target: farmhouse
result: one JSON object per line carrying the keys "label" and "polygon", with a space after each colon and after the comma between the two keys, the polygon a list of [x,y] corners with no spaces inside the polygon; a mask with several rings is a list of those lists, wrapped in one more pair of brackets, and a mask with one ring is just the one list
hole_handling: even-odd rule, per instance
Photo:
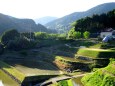
{"label": "farmhouse", "polygon": [[115,30],[114,30],[111,28],[107,29],[107,30],[100,33],[100,38],[103,38],[107,36],[112,36],[110,37],[115,38]]}

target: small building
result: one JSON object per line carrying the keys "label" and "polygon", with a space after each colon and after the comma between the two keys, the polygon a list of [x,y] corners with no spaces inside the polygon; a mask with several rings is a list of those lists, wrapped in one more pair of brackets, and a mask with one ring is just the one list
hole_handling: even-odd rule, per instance
{"label": "small building", "polygon": [[115,30],[114,30],[111,28],[107,29],[107,30],[100,33],[100,38],[103,38],[109,36],[114,38],[115,36]]}

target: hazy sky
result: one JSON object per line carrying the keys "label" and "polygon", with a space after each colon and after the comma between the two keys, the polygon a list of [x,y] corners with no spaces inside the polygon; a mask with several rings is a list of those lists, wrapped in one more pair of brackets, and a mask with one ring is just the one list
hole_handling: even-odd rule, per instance
{"label": "hazy sky", "polygon": [[110,2],[115,2],[115,0],[0,0],[0,13],[1,13],[13,16],[19,18],[33,18],[33,19],[42,17],[46,16],[50,16],[61,17],[65,15],[67,15],[73,12],[84,11],[90,9],[90,8],[95,6],[99,4]]}

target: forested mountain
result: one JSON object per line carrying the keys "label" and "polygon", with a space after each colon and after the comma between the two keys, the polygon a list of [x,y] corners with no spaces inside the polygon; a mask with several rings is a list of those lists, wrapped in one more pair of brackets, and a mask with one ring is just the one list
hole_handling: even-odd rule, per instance
{"label": "forested mountain", "polygon": [[58,32],[64,32],[70,29],[71,27],[71,23],[81,18],[83,18],[87,16],[91,16],[95,14],[98,14],[107,13],[107,12],[112,10],[115,9],[115,2],[111,2],[113,3],[105,3],[92,8],[86,11],[82,12],[76,12],[63,17],[55,20],[51,22],[50,22],[45,25],[47,28],[54,29],[58,30]]}
{"label": "forested mountain", "polygon": [[114,10],[107,12],[109,13],[105,13],[98,15],[96,14],[90,17],[88,17],[82,18],[78,20],[73,23],[73,26],[68,33],[68,37],[70,38],[74,38],[78,35],[76,34],[87,32],[88,33],[89,31],[89,35],[91,33],[90,37],[91,36],[92,37],[96,37],[100,34],[98,33],[109,30],[115,30],[115,8]]}
{"label": "forested mountain", "polygon": [[78,31],[83,32],[88,31],[92,33],[94,33],[104,31],[108,29],[108,28],[112,28],[115,29],[115,8],[114,10],[107,12],[109,13],[105,13],[98,15],[93,15],[92,17],[88,17],[82,18],[78,20],[74,23],[75,29],[74,27],[75,31]]}
{"label": "forested mountain", "polygon": [[47,17],[43,17],[38,19],[34,19],[34,21],[38,24],[39,23],[43,25],[45,25],[45,24],[54,20],[58,18],[57,17],[45,16]]}
{"label": "forested mountain", "polygon": [[20,32],[30,32],[30,30],[33,32],[40,31],[47,32],[47,28],[40,24],[37,25],[32,19],[20,19],[9,16],[8,15],[0,14],[0,34],[9,29],[16,29]]}

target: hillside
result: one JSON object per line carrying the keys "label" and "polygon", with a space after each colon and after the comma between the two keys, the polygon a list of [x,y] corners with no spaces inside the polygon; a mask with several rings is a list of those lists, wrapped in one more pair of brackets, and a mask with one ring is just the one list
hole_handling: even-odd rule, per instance
{"label": "hillside", "polygon": [[57,19],[57,17],[45,16],[47,17],[37,18],[39,19],[34,19],[34,21],[38,24],[39,23],[43,25],[47,24],[47,23]]}
{"label": "hillside", "polygon": [[85,86],[115,86],[115,61],[114,61],[110,63],[107,67],[99,69],[92,74],[84,76],[82,79],[82,81],[84,85]]}
{"label": "hillside", "polygon": [[107,3],[99,5],[88,10],[83,12],[75,12],[66,16],[63,17],[55,20],[44,25],[48,28],[53,29],[57,29],[59,33],[60,32],[65,32],[71,28],[71,23],[81,18],[83,18],[87,16],[92,16],[94,14],[98,14],[107,13],[107,12],[112,10],[115,9],[115,2],[111,2],[113,3]]}
{"label": "hillside", "polygon": [[20,19],[9,16],[8,15],[0,14],[0,34],[9,29],[16,29],[21,32],[29,32],[31,27],[31,31],[34,32],[39,31],[43,31],[47,32],[47,28],[40,24],[37,25],[32,19]]}

